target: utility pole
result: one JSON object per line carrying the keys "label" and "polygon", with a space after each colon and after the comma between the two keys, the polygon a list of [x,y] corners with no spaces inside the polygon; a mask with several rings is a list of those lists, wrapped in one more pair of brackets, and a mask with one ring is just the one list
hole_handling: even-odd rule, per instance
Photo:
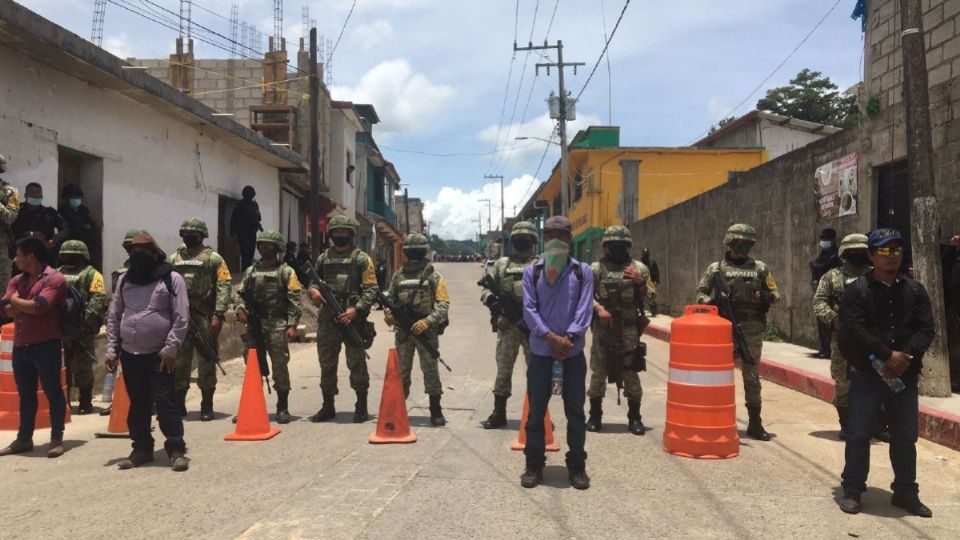
{"label": "utility pole", "polygon": [[478,213],[478,218],[471,221],[477,223],[478,227],[477,246],[480,254],[482,258],[483,255],[482,240],[482,211]]}
{"label": "utility pole", "polygon": [[317,40],[317,29],[313,27],[310,31],[310,50],[309,54],[310,62],[309,70],[310,118],[310,199],[309,203],[311,244],[313,254],[320,252],[319,210],[319,110],[320,88],[318,71]]}
{"label": "utility pole", "polygon": [[585,66],[584,62],[573,62],[563,63],[563,47],[562,40],[558,40],[556,45],[548,45],[546,40],[542,46],[533,46],[531,41],[527,47],[518,47],[514,42],[514,51],[527,51],[553,49],[557,49],[557,62],[551,63],[537,63],[535,67],[535,73],[538,74],[540,67],[546,68],[548,76],[552,67],[557,68],[559,88],[559,111],[558,118],[560,135],[561,153],[561,211],[564,216],[568,215],[569,201],[568,151],[567,146],[566,123],[568,119],[568,111],[573,111],[568,106],[568,98],[573,105],[576,101],[569,98],[565,87],[564,72],[564,67],[573,67],[575,75],[578,66]]}
{"label": "utility pole", "polygon": [[[944,329],[945,313],[942,292],[942,281],[937,229],[939,224],[938,205],[933,169],[931,122],[929,113],[928,77],[921,0],[901,0],[901,39],[903,66],[903,84],[906,124],[906,141],[910,190],[913,198],[911,212],[911,238],[914,274],[929,292],[935,325]],[[949,361],[945,338],[946,332],[936,332],[933,342],[924,357],[920,391],[925,396],[946,397],[951,395],[949,376]]]}
{"label": "utility pole", "polygon": [[492,230],[492,199],[479,199],[478,202],[486,202],[488,207],[488,232]]}
{"label": "utility pole", "polygon": [[404,191],[404,211],[405,217],[404,221],[405,229],[405,234],[410,234],[409,211],[408,190],[405,186]]}
{"label": "utility pole", "polygon": [[501,217],[501,237],[505,232],[505,220],[504,197],[504,179],[503,175],[484,175],[484,179],[498,179],[500,184],[500,195]]}

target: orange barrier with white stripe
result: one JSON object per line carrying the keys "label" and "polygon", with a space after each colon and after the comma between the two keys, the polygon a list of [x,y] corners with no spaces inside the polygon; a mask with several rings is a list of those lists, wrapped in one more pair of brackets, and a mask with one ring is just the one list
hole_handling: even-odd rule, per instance
{"label": "orange barrier with white stripe", "polygon": [[719,316],[716,306],[694,305],[686,307],[684,315],[672,321],[671,334],[666,419],[663,444],[665,451],[683,457],[719,459],[736,457],[739,453],[739,439],[736,424],[735,385],[732,324]]}
{"label": "orange barrier with white stripe", "polygon": [[[20,422],[19,403],[19,396],[14,377],[12,356],[14,341],[15,326],[12,322],[0,327],[0,430],[17,430]],[[45,429],[50,427],[49,403],[38,381],[38,408],[36,419],[35,429]],[[65,396],[67,390],[65,365],[61,364],[61,385]],[[65,422],[70,422],[70,412],[68,403]]]}

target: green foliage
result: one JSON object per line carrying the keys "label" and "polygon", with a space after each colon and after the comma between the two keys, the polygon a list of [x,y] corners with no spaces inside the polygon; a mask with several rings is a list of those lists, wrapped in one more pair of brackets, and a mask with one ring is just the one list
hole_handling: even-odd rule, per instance
{"label": "green foliage", "polygon": [[773,342],[785,342],[784,336],[776,326],[772,323],[768,322],[763,334],[763,340]]}
{"label": "green foliage", "polygon": [[480,252],[480,250],[475,240],[445,240],[434,234],[429,236],[429,242],[432,249],[437,253],[443,255],[473,255]]}
{"label": "green foliage", "polygon": [[709,135],[712,135],[727,125],[735,121],[736,117],[731,116],[720,120],[716,126],[712,126],[709,131]]}
{"label": "green foliage", "polygon": [[789,86],[778,87],[768,90],[766,96],[757,102],[756,109],[767,111],[804,120],[840,127],[847,127],[856,123],[859,113],[856,103],[856,96],[843,96],[836,85],[827,77],[822,76],[821,72],[804,68],[792,79]]}

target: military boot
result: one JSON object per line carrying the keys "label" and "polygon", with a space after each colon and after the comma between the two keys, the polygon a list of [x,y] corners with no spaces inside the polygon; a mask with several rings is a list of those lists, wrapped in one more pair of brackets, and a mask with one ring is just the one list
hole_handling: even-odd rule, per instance
{"label": "military boot", "polygon": [[636,400],[628,399],[628,430],[635,435],[644,435],[647,429],[642,422],[640,411],[640,401]]}
{"label": "military boot", "polygon": [[747,431],[747,435],[754,439],[762,441],[770,441],[771,437],[769,433],[767,433],[762,424],[761,413],[761,406],[747,406],[749,418]]}
{"label": "military boot", "polygon": [[92,387],[87,387],[85,388],[80,388],[79,393],[77,415],[85,415],[93,413],[92,396]]}
{"label": "military boot", "polygon": [[214,419],[213,403],[214,389],[208,390],[201,390],[202,396],[200,415],[201,421],[210,421]]}
{"label": "military boot", "polygon": [[847,407],[836,407],[838,415],[840,427],[840,431],[838,436],[840,440],[847,441],[848,433],[848,429],[849,413]]}
{"label": "military boot", "polygon": [[495,395],[495,403],[493,411],[489,417],[482,424],[483,429],[489,429],[498,428],[506,426],[507,422],[505,409],[507,398],[506,396],[499,396]]}
{"label": "military boot", "polygon": [[323,404],[320,410],[314,415],[308,418],[310,421],[315,423],[328,421],[335,418],[336,414],[334,403],[334,395],[324,392],[323,395]]}
{"label": "military boot", "polygon": [[179,409],[180,416],[183,418],[187,416],[187,411],[185,402],[188,390],[185,389],[177,392],[177,402]]}
{"label": "military boot", "polygon": [[586,423],[586,430],[592,432],[599,432],[602,428],[602,398],[590,398],[590,410],[589,417]]}
{"label": "military boot", "polygon": [[430,395],[429,399],[430,421],[432,426],[441,427],[446,424],[446,420],[442,413],[441,403],[441,395]]}
{"label": "military boot", "polygon": [[277,405],[275,419],[278,424],[286,424],[290,422],[292,418],[288,410],[288,401],[289,391],[283,391],[277,390]]}
{"label": "military boot", "polygon": [[353,420],[354,423],[362,423],[368,421],[370,417],[367,406],[367,391],[358,391],[356,394],[357,398]]}

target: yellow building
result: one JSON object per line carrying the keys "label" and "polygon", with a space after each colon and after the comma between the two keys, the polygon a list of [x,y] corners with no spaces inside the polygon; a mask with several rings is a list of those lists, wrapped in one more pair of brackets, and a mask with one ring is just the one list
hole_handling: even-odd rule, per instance
{"label": "yellow building", "polygon": [[[767,150],[760,148],[729,148],[723,149],[688,147],[663,148],[653,147],[619,147],[619,128],[614,126],[594,126],[578,133],[569,146],[569,218],[572,222],[574,239],[573,254],[580,260],[593,261],[593,245],[608,226],[635,222],[726,183],[732,173],[748,170],[768,160]],[[549,204],[548,215],[559,214],[561,210],[560,187],[560,168],[558,162],[546,183],[537,195],[536,201]],[[624,191],[624,170],[630,183]]]}

